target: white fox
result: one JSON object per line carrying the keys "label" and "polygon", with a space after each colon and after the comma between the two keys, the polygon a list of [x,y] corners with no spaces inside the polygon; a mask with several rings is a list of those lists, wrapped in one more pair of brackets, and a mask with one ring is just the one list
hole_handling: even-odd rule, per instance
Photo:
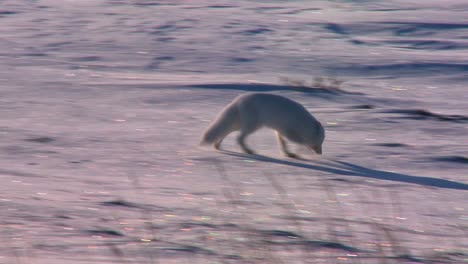
{"label": "white fox", "polygon": [[285,156],[295,158],[299,158],[299,156],[289,151],[287,147],[285,138],[291,141],[305,146],[313,150],[318,154],[322,155],[322,146],[325,136],[325,132],[323,127],[320,122],[316,119],[300,104],[282,96],[265,93],[247,93],[237,97],[229,104],[225,107],[204,133],[201,142],[202,145],[207,144],[214,145],[215,149],[219,149],[222,141],[231,132],[240,130],[240,134],[237,138],[237,142],[245,153],[255,154],[245,143],[246,137],[262,127],[268,127],[275,130],[281,149]]}

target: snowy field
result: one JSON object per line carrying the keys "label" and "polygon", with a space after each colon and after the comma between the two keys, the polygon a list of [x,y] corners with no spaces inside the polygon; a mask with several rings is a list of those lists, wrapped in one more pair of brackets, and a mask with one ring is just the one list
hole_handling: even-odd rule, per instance
{"label": "snowy field", "polygon": [[[89,0],[0,0],[0,264],[91,263],[316,263],[468,263],[468,1],[365,1],[317,1]],[[259,155],[242,154],[233,134],[223,143],[223,152],[197,146],[202,133],[223,107],[239,94],[252,91],[277,93],[300,102],[324,124],[326,135],[322,157],[296,146],[303,159],[283,158],[271,129],[258,131],[247,142]]]}

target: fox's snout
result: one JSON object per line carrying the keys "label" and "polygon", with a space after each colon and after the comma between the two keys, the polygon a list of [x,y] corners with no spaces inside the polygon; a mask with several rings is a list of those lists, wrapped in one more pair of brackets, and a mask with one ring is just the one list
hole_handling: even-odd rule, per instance
{"label": "fox's snout", "polygon": [[322,155],[322,146],[313,146],[312,148],[317,154]]}

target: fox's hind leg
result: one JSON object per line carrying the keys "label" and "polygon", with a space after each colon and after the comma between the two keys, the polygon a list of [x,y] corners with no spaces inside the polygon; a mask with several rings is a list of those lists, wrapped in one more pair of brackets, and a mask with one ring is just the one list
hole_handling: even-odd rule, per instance
{"label": "fox's hind leg", "polygon": [[216,150],[220,150],[220,147],[223,139],[219,140],[218,141],[213,144],[215,145],[213,145]]}
{"label": "fox's hind leg", "polygon": [[292,158],[300,158],[300,156],[289,151],[287,147],[287,143],[283,136],[282,136],[280,132],[276,131],[276,135],[281,148],[281,150],[285,156]]}
{"label": "fox's hind leg", "polygon": [[237,141],[241,147],[244,152],[248,154],[254,154],[256,153],[245,144],[245,139],[247,135],[243,135],[241,134],[237,139]]}
{"label": "fox's hind leg", "polygon": [[252,134],[256,129],[254,127],[253,129],[245,130],[241,130],[240,134],[237,138],[237,141],[240,146],[245,153],[250,154],[255,154],[255,152],[246,145],[245,141],[248,135]]}
{"label": "fox's hind leg", "polygon": [[240,133],[238,137],[237,136],[237,141],[240,146],[245,153],[250,154],[255,154],[255,152],[247,146],[245,141],[248,136],[254,132],[259,128],[258,124],[254,114],[250,114],[250,116],[241,120],[241,124]]}

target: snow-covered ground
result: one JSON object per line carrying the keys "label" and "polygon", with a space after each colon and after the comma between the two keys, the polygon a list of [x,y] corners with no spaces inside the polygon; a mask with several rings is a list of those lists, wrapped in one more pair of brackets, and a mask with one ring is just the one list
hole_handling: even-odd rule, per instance
{"label": "snow-covered ground", "polygon": [[[468,87],[468,3],[464,1],[252,1],[40,0],[32,1],[0,0],[0,263],[409,263],[468,263]],[[249,91],[273,92],[299,101],[324,124],[327,135],[321,158],[298,146],[304,161],[282,157],[272,131],[260,130],[247,141],[259,155],[242,154],[232,135],[225,140],[222,152],[197,146],[202,132],[221,109],[237,95]],[[341,92],[319,87],[316,77],[342,81]],[[293,81],[314,83],[310,89],[290,86]]]}

